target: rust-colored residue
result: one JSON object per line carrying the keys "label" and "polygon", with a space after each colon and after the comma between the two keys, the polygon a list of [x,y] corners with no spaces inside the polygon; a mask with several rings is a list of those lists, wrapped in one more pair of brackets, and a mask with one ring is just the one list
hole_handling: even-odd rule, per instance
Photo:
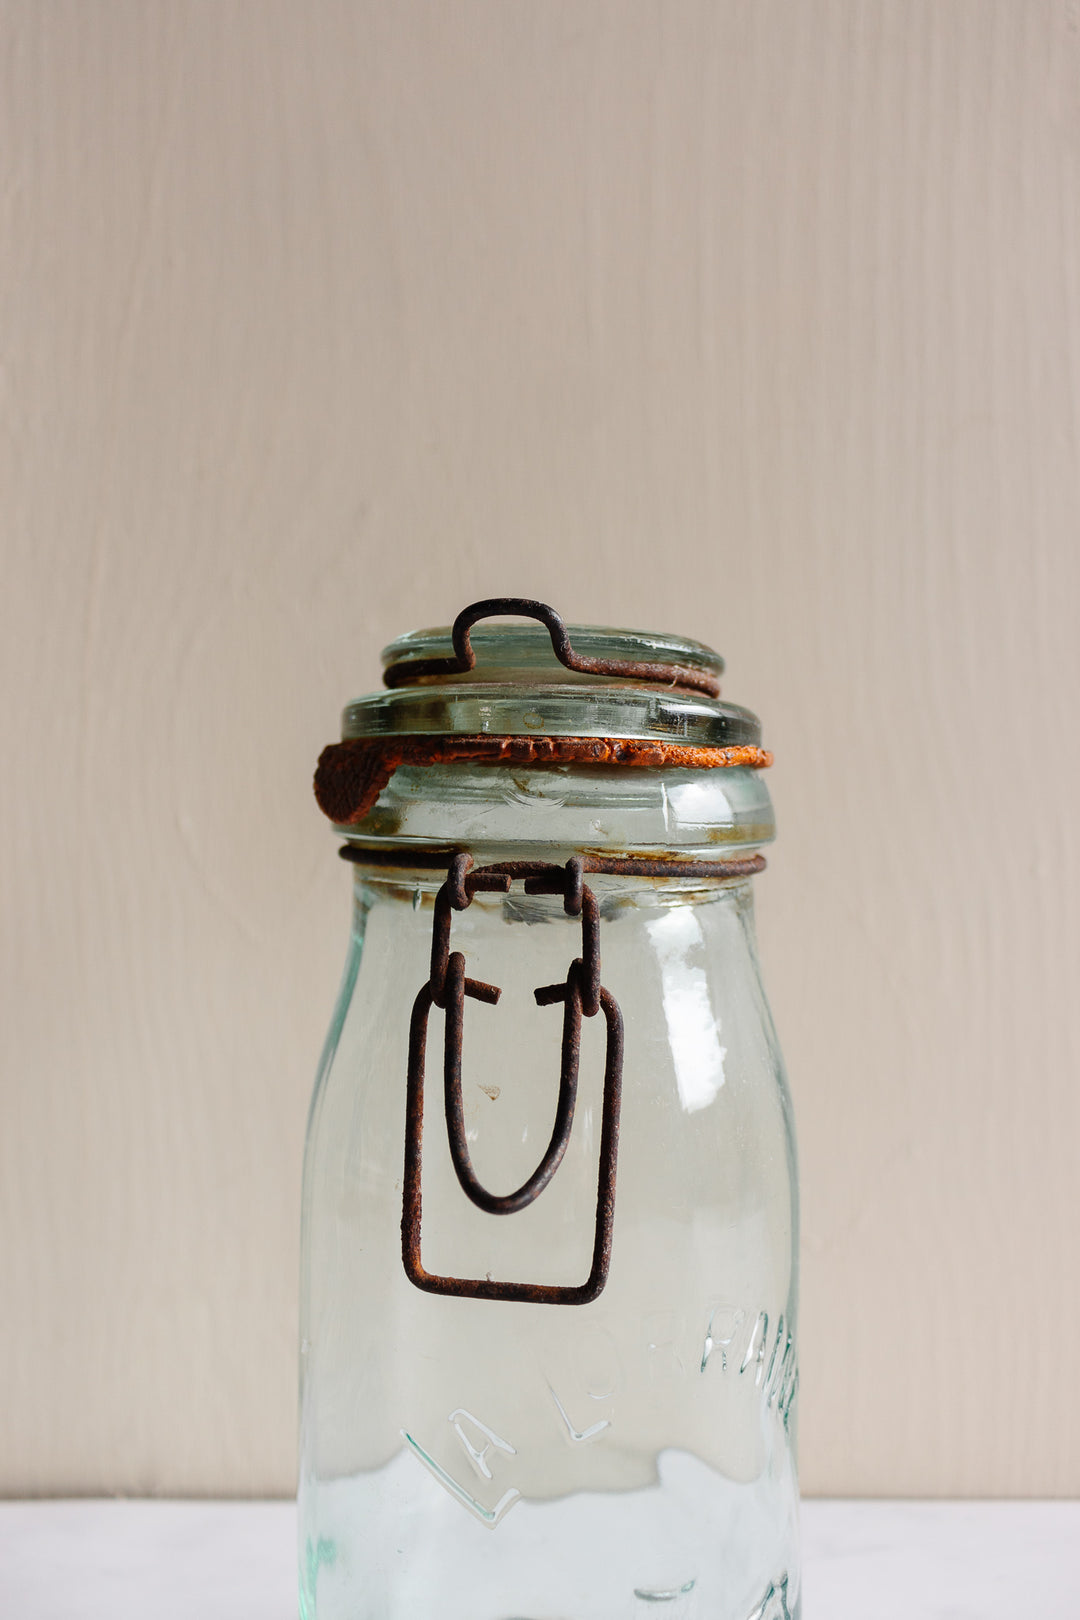
{"label": "rust-colored residue", "polygon": [[548,764],[609,765],[654,768],[708,769],[740,766],[760,769],[772,765],[772,753],[757,746],[709,747],[648,740],[609,738],[507,736],[413,736],[348,740],[327,746],[320,756],[314,781],[315,795],[321,809],[337,825],[355,825],[367,815],[394,772],[400,765],[425,766],[461,762],[540,767]]}

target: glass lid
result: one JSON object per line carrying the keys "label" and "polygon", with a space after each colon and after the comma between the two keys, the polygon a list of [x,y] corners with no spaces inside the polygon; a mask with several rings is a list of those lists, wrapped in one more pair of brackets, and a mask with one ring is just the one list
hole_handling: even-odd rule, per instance
{"label": "glass lid", "polygon": [[[718,692],[723,660],[710,647],[677,635],[595,626],[565,626],[551,609],[515,599],[500,599],[468,608],[454,626],[412,632],[396,639],[383,651],[384,679],[391,690],[358,698],[343,710],[342,739],[421,735],[566,736],[664,740],[708,747],[759,745],[762,731],[757,716],[712,694]],[[471,624],[493,612],[535,614],[543,623],[487,624],[474,630]]]}

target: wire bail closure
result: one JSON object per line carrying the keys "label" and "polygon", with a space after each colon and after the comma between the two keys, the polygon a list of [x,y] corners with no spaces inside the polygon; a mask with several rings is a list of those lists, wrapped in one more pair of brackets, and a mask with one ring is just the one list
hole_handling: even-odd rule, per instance
{"label": "wire bail closure", "polygon": [[[447,878],[436,895],[429,980],[419,989],[412,1008],[408,1058],[401,1256],[408,1279],[422,1291],[468,1298],[551,1304],[587,1304],[602,1293],[610,1269],[623,1057],[623,1022],[618,1004],[601,983],[598,906],[592,889],[584,883],[582,858],[573,856],[565,865],[515,862],[511,871],[497,865],[472,870],[472,856],[461,852],[451,859]],[[453,911],[466,909],[477,892],[508,892],[514,878],[522,878],[528,894],[562,894],[565,913],[582,921],[582,955],[571,963],[565,981],[534,990],[538,1006],[564,1003],[562,1049],[555,1122],[546,1151],[532,1175],[515,1191],[500,1196],[483,1187],[472,1166],[464,1124],[461,1076],[465,997],[495,1005],[501,993],[498,987],[466,977],[464,955],[449,950]],[[558,1285],[457,1278],[427,1273],[421,1261],[423,1108],[427,1029],[431,1005],[444,1009],[444,1109],[451,1157],[460,1186],[475,1206],[493,1215],[515,1214],[531,1205],[552,1181],[566,1153],[573,1127],[579,1072],[581,1018],[604,1013],[607,1033],[594,1243],[590,1273],[582,1285]]]}
{"label": "wire bail closure", "polygon": [[386,687],[393,688],[423,679],[467,673],[475,667],[476,657],[470,638],[471,629],[480,619],[507,616],[533,618],[548,629],[555,657],[568,669],[577,673],[626,679],[699,691],[716,698],[720,690],[719,678],[707,671],[679,664],[594,658],[574,652],[564,620],[552,607],[537,600],[505,597],[481,600],[463,609],[456,618],[451,633],[455,656],[398,660],[385,670],[383,680]]}
{"label": "wire bail closure", "polygon": [[[476,868],[466,851],[384,845],[377,829],[370,829],[370,841],[349,843],[339,851],[345,859],[374,866],[444,868],[447,876],[436,894],[429,975],[413,1001],[409,1033],[401,1252],[407,1277],[419,1290],[465,1298],[556,1304],[586,1304],[596,1299],[606,1286],[611,1259],[623,1063],[623,1023],[620,1007],[601,981],[599,910],[585,873],[711,881],[748,876],[766,864],[760,853],[725,861],[684,859],[676,855],[584,853],[561,865],[540,861],[508,861]],[[563,1006],[560,1072],[554,1122],[547,1148],[532,1174],[515,1191],[497,1195],[484,1186],[473,1169],[464,1122],[461,1072],[466,999],[495,1005],[501,989],[466,975],[464,954],[451,950],[452,914],[468,909],[476,893],[506,893],[519,878],[529,894],[561,895],[566,916],[581,920],[582,947],[562,982],[533,991],[538,1006]],[[675,716],[663,731],[647,724],[644,735],[580,736],[566,717],[547,734],[525,734],[484,723],[476,730],[462,730],[452,700],[435,714],[441,726],[429,731],[428,693],[417,694],[420,724],[410,728],[410,699],[390,708],[390,725],[378,699],[372,724],[323,750],[315,777],[316,798],[330,820],[362,837],[366,819],[397,768],[463,763],[497,766],[677,769],[762,768],[772,763],[754,715],[669,699]],[[427,1036],[432,1005],[445,1012],[443,1068],[444,1111],[449,1149],[458,1183],[473,1205],[492,1216],[514,1215],[529,1207],[551,1183],[565,1157],[573,1129],[579,1077],[581,1019],[604,1015],[606,1036],[595,1228],[590,1275],[577,1286],[441,1276],[426,1271],[421,1258],[424,1096]],[[477,667],[470,631],[482,619],[508,616],[535,619],[547,629],[554,655],[566,669],[588,676],[718,697],[720,681],[714,669],[697,666],[694,643],[681,643],[686,663],[598,657],[575,651],[565,621],[551,606],[532,599],[505,597],[477,601],[460,611],[451,629],[453,656],[410,657],[408,643],[394,645],[382,680],[392,689],[466,675]],[[688,717],[704,716],[703,729],[687,731]],[[623,631],[623,650],[643,637]]]}

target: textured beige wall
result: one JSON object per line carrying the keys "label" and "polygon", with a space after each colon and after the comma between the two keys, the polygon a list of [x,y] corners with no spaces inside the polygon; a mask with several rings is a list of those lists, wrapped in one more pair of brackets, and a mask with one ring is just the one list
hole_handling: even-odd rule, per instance
{"label": "textured beige wall", "polygon": [[729,658],[728,693],[764,714],[782,835],[760,890],[763,957],[796,1093],[805,1184],[802,1461],[811,1493],[1080,1493],[1077,994],[1078,592],[1080,588],[1080,7],[1067,2],[446,0],[436,4],[3,2],[0,98],[0,531],[3,535],[0,904],[0,1490],[279,1493],[292,1489],[298,1177],[306,1100],[345,945],[348,882],[310,797],[310,770],[345,698],[374,684],[381,642],[493,590],[540,595],[573,617],[678,629],[714,642]]}

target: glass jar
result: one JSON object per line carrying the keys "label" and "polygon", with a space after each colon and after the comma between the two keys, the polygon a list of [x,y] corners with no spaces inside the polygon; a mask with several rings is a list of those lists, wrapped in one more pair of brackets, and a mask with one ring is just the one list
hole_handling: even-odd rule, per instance
{"label": "glass jar", "polygon": [[782,1064],[758,969],[750,882],[774,829],[756,717],[688,684],[714,686],[720,659],[682,639],[571,627],[565,648],[584,666],[569,671],[552,656],[561,621],[536,603],[479,604],[544,617],[546,627],[496,625],[474,634],[438,630],[403,638],[384,653],[392,690],[346,708],[342,743],[325,752],[316,786],[352,860],[356,899],[345,971],[311,1106],[304,1170],[301,1321],[300,1613],[308,1620],[777,1620],[800,1614],[795,1457],[797,1221],[794,1131]]}

